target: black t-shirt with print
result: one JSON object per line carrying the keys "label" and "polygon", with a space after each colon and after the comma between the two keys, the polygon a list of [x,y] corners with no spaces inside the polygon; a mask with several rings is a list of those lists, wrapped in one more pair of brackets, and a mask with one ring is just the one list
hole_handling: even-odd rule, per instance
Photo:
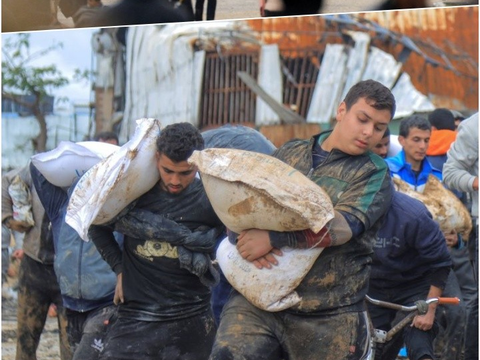
{"label": "black t-shirt with print", "polygon": [[[125,234],[123,258],[119,260],[119,252],[109,247],[115,245],[109,240],[108,245],[97,231],[101,231],[104,236],[111,230],[105,227],[96,227],[92,238],[106,260],[117,271],[115,265],[121,261],[123,291],[125,302],[119,309],[120,316],[147,321],[157,321],[170,320],[188,317],[205,312],[210,306],[210,288],[202,284],[198,276],[180,267],[177,247],[159,237],[158,234],[165,234],[165,239],[177,233],[179,238],[186,232],[193,231],[201,227],[222,227],[221,223],[210,204],[200,180],[196,179],[181,194],[171,194],[162,190],[158,184],[137,200],[134,209],[145,210],[162,218],[161,226],[157,226],[149,232],[149,224],[132,225]],[[135,234],[152,234],[153,238]],[[126,229],[115,226],[116,230]],[[119,219],[119,224],[125,219]]]}

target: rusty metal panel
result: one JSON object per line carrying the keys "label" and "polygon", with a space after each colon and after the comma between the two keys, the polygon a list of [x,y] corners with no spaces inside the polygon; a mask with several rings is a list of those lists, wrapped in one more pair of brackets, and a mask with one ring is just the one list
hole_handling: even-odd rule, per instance
{"label": "rusty metal panel", "polygon": [[[419,91],[430,96],[432,101],[436,106],[462,110],[473,110],[478,109],[478,6],[473,7],[452,7],[411,11],[370,13],[362,14],[364,18],[374,21],[389,29],[409,36],[419,47],[423,53],[433,60],[433,63],[424,60],[425,58],[413,52],[404,65],[404,70],[411,76],[412,82]],[[394,47],[390,44],[380,44],[374,43],[381,48],[394,54],[398,54],[400,50],[398,45]]]}
{"label": "rusty metal panel", "polygon": [[[437,107],[447,107],[463,111],[477,111],[478,104],[478,6],[431,8],[405,11],[374,12],[350,14],[351,22],[334,22],[323,16],[311,16],[284,18],[269,18],[248,20],[250,26],[259,33],[259,38],[266,43],[277,43],[281,51],[286,50],[297,49],[298,53],[291,54],[301,56],[300,49],[304,47],[312,47],[323,53],[327,43],[348,43],[348,30],[363,31],[370,33],[372,40],[372,45],[392,54],[399,60],[405,48],[401,43],[402,35],[409,36],[418,47],[424,56],[413,52],[409,55],[402,69],[409,74],[414,85],[417,89],[428,96]],[[374,22],[387,31],[375,32],[375,26],[366,26]],[[358,27],[351,23],[358,22]],[[391,36],[385,36],[389,31]]]}

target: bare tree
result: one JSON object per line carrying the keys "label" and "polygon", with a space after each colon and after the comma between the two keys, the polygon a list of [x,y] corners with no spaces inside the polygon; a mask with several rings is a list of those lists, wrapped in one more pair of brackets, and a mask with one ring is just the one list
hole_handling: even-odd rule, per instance
{"label": "bare tree", "polygon": [[[34,66],[33,62],[38,59],[47,55],[51,52],[63,46],[60,42],[47,48],[34,53],[30,55],[30,34],[25,33],[21,33],[13,37],[7,37],[2,47],[2,97],[9,99],[16,103],[29,109],[37,120],[40,127],[40,132],[37,137],[33,139],[34,147],[37,152],[42,152],[46,150],[47,134],[47,129],[45,115],[42,104],[46,96],[50,95],[54,89],[60,88],[69,84],[69,79],[63,76],[54,64],[46,66]],[[25,100],[25,95],[32,95],[34,100],[30,102]]]}

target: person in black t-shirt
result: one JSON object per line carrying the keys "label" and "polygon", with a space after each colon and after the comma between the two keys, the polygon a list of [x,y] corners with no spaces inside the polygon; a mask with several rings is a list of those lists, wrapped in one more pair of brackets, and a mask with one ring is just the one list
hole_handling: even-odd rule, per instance
{"label": "person in black t-shirt", "polygon": [[[153,188],[136,200],[122,216],[117,218],[111,226],[94,225],[89,229],[89,234],[101,254],[118,276],[114,302],[119,304],[118,319],[108,333],[101,359],[208,359],[216,332],[216,326],[210,304],[211,287],[218,282],[218,273],[212,265],[211,258],[218,235],[224,231],[223,225],[213,210],[201,182],[196,176],[197,168],[186,161],[193,151],[203,149],[204,141],[198,130],[190,123],[176,123],[163,129],[157,141],[156,165],[161,178]],[[125,234],[123,255],[113,238],[113,229]]]}

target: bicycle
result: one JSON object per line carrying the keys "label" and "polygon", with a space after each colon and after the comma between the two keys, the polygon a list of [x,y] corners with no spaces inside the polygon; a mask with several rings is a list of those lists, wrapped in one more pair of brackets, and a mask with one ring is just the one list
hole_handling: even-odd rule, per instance
{"label": "bicycle", "polygon": [[413,319],[416,315],[424,315],[427,313],[429,304],[433,303],[454,305],[458,305],[460,302],[460,298],[448,298],[446,297],[432,298],[425,300],[418,300],[411,307],[374,299],[366,295],[366,300],[374,305],[381,306],[392,309],[405,312],[410,312],[407,316],[394,326],[388,331],[378,329],[374,329],[370,341],[370,349],[365,360],[379,360],[384,346],[389,341],[408,324],[410,324]]}

